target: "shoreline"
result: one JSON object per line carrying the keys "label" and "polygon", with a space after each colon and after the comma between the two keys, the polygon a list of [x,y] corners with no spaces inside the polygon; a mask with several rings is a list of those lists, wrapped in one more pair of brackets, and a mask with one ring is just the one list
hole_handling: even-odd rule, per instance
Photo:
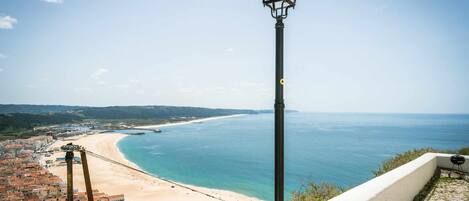
{"label": "shoreline", "polygon": [[237,114],[235,115],[230,115],[220,116],[210,117],[185,121],[171,123],[157,124],[152,125],[140,126],[135,127],[135,129],[141,128],[144,129],[154,129],[158,128],[174,126],[183,125],[194,123],[199,123],[214,120],[216,120],[228,118],[239,117],[249,115],[247,114]]}
{"label": "shoreline", "polygon": [[[126,200],[135,201],[154,200],[177,201],[185,201],[189,200],[194,201],[206,201],[219,200],[179,186],[178,185],[183,185],[204,193],[212,195],[217,198],[228,201],[260,201],[260,199],[227,190],[216,189],[196,186],[173,181],[177,185],[166,182],[156,177],[143,174],[102,160],[89,155],[88,158],[92,188],[108,194],[124,194]],[[128,135],[120,133],[104,133],[100,134],[89,135],[77,138],[72,141],[70,139],[58,140],[51,145],[48,149],[53,149],[70,142],[84,147],[88,150],[119,162],[137,169],[142,170],[139,166],[125,158],[124,154],[118,149],[117,143]],[[85,191],[83,174],[81,165],[74,163],[74,188],[80,191]],[[66,166],[55,166],[47,168],[50,172],[58,176],[65,182],[66,180]],[[226,116],[214,117],[170,124],[152,125],[150,126],[172,126],[192,123],[195,121],[205,121],[233,117],[234,115]],[[63,157],[64,152],[56,152],[50,157],[45,157],[41,158],[42,162],[53,159],[57,157]]]}

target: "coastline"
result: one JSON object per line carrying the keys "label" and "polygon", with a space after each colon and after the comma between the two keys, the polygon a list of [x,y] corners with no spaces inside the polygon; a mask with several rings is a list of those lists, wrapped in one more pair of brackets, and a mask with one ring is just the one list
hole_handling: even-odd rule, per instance
{"label": "coastline", "polygon": [[248,114],[235,114],[237,115],[232,115],[220,116],[204,118],[187,121],[176,122],[174,123],[157,124],[153,125],[139,126],[135,127],[136,129],[140,128],[145,129],[154,129],[158,128],[174,126],[183,125],[194,123],[198,123],[207,121],[216,120],[222,119],[236,117],[245,116]]}
{"label": "coastline", "polygon": [[[92,185],[92,188],[108,194],[124,194],[126,200],[135,201],[154,200],[177,201],[184,201],[188,200],[195,201],[204,201],[219,200],[167,182],[155,177],[143,174],[102,160],[89,155],[88,160]],[[140,170],[142,169],[132,162],[126,159],[124,155],[118,148],[117,143],[129,135],[118,133],[104,133],[102,134],[89,135],[73,139],[59,140],[49,147],[49,149],[54,149],[70,142],[84,147],[88,150]],[[174,182],[208,194],[227,201],[259,201],[260,199],[227,190],[214,189],[183,184],[178,182]],[[80,191],[85,191],[83,174],[81,165],[74,164],[74,188]],[[175,123],[158,125],[151,125],[151,129],[156,126],[172,126],[192,123],[198,121],[205,121],[232,117],[233,115],[228,116],[215,117]],[[50,172],[58,176],[66,182],[66,166],[55,166],[48,168]],[[53,160],[57,157],[63,157],[64,152],[56,152],[50,157],[42,158],[43,162],[48,159]]]}

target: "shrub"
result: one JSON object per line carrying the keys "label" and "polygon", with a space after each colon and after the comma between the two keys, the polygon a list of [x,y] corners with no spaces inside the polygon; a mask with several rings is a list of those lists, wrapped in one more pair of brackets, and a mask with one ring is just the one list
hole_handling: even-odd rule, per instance
{"label": "shrub", "polygon": [[439,151],[432,148],[422,148],[420,149],[415,149],[398,154],[392,158],[383,162],[379,168],[375,171],[373,171],[374,176],[376,177],[381,175],[398,167],[415,159],[421,156],[426,153],[431,152],[439,152]]}
{"label": "shrub", "polygon": [[336,185],[327,183],[323,183],[317,184],[313,182],[310,182],[309,184],[302,186],[300,190],[292,192],[292,196],[291,201],[326,201],[340,194],[345,191],[345,189]]}
{"label": "shrub", "polygon": [[458,150],[458,152],[459,154],[464,155],[469,155],[469,147],[465,147]]}

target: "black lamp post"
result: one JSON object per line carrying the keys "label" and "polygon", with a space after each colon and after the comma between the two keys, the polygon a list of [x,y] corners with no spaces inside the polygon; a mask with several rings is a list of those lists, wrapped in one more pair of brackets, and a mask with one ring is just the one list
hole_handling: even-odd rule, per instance
{"label": "black lamp post", "polygon": [[287,18],[289,9],[294,8],[296,4],[296,0],[263,0],[263,4],[271,9],[271,16],[276,19],[275,30],[276,28],[276,60],[275,97],[275,172],[275,201],[284,201],[284,110],[285,106],[283,96],[283,88],[285,83],[283,75],[283,42],[284,36],[283,32],[284,28],[283,19]]}

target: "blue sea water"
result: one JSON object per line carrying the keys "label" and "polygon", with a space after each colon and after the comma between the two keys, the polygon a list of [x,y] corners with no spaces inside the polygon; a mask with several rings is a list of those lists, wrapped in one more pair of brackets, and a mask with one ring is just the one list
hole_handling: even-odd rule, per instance
{"label": "blue sea water", "polygon": [[[287,113],[285,117],[285,140],[286,196],[292,191],[299,189],[301,185],[309,181],[334,183],[346,187],[356,186],[373,177],[372,173],[382,161],[391,158],[394,154],[416,148],[429,147],[440,149],[455,149],[469,145],[469,115],[391,114],[309,113]],[[125,156],[145,170],[159,176],[180,182],[195,185],[234,191],[266,200],[273,200],[273,152],[274,148],[273,127],[273,114],[259,114],[209,121],[199,124],[182,125],[164,128],[162,133],[149,133],[145,135],[129,136],[119,142],[118,146]]]}

